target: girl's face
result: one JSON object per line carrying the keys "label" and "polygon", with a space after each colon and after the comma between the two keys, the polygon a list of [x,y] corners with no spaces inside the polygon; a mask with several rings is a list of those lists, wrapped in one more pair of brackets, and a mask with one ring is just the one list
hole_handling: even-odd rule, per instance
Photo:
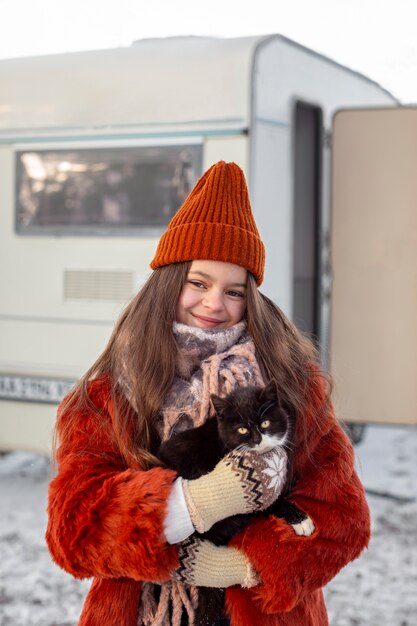
{"label": "girl's face", "polygon": [[198,260],[192,262],[186,281],[179,298],[176,311],[176,318],[178,322],[191,326],[209,329],[221,329],[230,327],[242,320],[246,307],[246,296],[247,270],[237,265],[220,261]]}

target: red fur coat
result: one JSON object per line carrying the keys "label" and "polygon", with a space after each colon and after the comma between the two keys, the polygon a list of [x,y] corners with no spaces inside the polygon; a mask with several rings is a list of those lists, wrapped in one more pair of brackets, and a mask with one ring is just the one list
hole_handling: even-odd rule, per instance
{"label": "red fur coat", "polygon": [[[58,456],[59,471],[49,487],[47,543],[56,563],[77,578],[94,577],[80,620],[80,626],[136,626],[141,580],[166,581],[178,563],[176,547],[164,542],[163,527],[167,498],[176,473],[160,468],[144,471],[124,468],[111,428],[112,412],[108,386],[104,381],[96,381],[91,387],[91,399],[101,410],[100,416],[92,412],[77,415],[70,430],[61,441]],[[261,576],[262,584],[250,590],[236,586],[226,589],[226,603],[232,626],[326,626],[328,622],[321,589],[347,563],[358,556],[369,541],[370,531],[369,513],[362,487],[353,468],[354,458],[352,447],[334,417],[331,407],[323,413],[319,429],[311,418],[323,402],[324,386],[318,379],[311,384],[310,404],[306,409],[306,433],[299,432],[299,438],[308,437],[308,454],[299,451],[304,447],[299,446],[294,459],[294,472],[298,483],[290,498],[313,519],[317,530],[309,537],[299,537],[283,520],[273,517],[257,520],[233,539],[232,543],[245,553]]]}

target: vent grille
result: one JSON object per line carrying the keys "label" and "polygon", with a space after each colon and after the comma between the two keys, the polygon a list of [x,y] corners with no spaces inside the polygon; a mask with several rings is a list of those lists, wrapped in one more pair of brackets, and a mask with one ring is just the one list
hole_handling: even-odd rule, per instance
{"label": "vent grille", "polygon": [[133,272],[127,271],[114,271],[64,270],[64,300],[71,300],[119,301],[124,301],[128,300],[132,297],[134,290],[134,276]]}

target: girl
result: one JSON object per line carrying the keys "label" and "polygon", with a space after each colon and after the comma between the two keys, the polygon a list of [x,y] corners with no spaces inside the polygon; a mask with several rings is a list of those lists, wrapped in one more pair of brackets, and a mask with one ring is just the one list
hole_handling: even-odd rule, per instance
{"label": "girl", "polygon": [[[325,626],[328,622],[321,588],[347,563],[358,556],[369,541],[369,513],[362,487],[355,473],[352,448],[334,416],[325,375],[320,374],[314,349],[272,302],[258,291],[264,272],[264,248],[254,222],[243,172],[235,163],[218,162],[203,175],[163,234],[151,265],[154,273],[123,313],[104,352],[59,407],[57,426],[57,473],[49,488],[47,543],[55,562],[76,577],[94,577],[81,617],[80,626],[166,626],[193,623],[199,585],[225,588],[224,614],[215,622],[216,626]],[[280,493],[286,480],[286,459],[278,448],[258,456],[250,472],[234,465],[234,457],[224,458],[213,471],[197,480],[187,482],[160,464],[156,455],[159,444],[175,430],[201,425],[210,416],[210,393],[224,395],[236,385],[261,384],[272,379],[280,396],[297,416],[295,448],[288,469],[289,499],[310,517],[316,530],[308,537],[296,535],[290,525],[276,516],[260,516],[232,539],[229,546],[218,546],[194,538],[194,531],[204,532],[217,521],[235,514],[265,509]],[[254,453],[247,452],[245,468],[255,461]]]}

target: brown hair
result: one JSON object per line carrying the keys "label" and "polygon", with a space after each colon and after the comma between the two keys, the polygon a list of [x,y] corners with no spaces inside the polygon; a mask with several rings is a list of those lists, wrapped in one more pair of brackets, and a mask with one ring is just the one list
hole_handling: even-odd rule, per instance
{"label": "brown hair", "polygon": [[324,384],[326,392],[315,415],[310,416],[313,427],[320,431],[323,427],[321,417],[328,407],[332,388],[331,376],[320,370],[318,352],[314,341],[305,334],[301,333],[297,328],[273,302],[256,288],[255,280],[249,273],[248,280],[246,318],[248,331],[255,344],[257,359],[266,382],[275,381],[278,397],[291,408],[297,422],[297,432],[301,440],[295,439],[294,445],[302,445],[307,455],[310,456],[305,410],[313,388]]}
{"label": "brown hair", "polygon": [[[114,410],[114,426],[116,440],[127,465],[145,469],[160,463],[151,450],[153,424],[166,394],[173,382],[177,356],[177,348],[171,326],[175,318],[178,299],[185,282],[191,263],[182,261],[156,269],[136,296],[123,311],[104,351],[59,407],[59,416],[65,415],[65,420],[58,420],[56,438],[65,436],[65,431],[71,429],[71,413],[96,409],[89,398],[89,385],[92,379],[108,377],[111,388],[110,394]],[[317,363],[317,355],[313,343],[301,334],[272,301],[258,291],[254,276],[248,272],[246,320],[248,331],[254,342],[258,361],[265,380],[274,380],[280,395],[302,419],[302,409],[305,405],[308,383],[312,373],[312,364]]]}

